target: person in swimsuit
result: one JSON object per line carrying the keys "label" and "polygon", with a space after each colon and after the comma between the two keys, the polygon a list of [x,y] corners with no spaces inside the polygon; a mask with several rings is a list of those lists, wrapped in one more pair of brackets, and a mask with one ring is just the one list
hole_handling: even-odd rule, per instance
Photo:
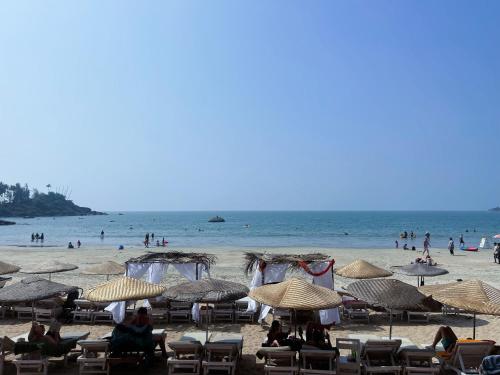
{"label": "person in swimsuit", "polygon": [[436,345],[440,340],[446,352],[451,352],[453,349],[458,339],[454,332],[453,331],[449,326],[441,326],[438,330],[435,336],[432,346],[435,350]]}

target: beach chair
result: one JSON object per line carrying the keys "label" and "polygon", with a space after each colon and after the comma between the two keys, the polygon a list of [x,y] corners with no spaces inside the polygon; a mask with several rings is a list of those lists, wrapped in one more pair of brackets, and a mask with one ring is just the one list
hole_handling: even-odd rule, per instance
{"label": "beach chair", "polygon": [[93,324],[98,323],[113,323],[113,316],[111,312],[109,311],[93,311],[91,315],[92,315],[92,322]]}
{"label": "beach chair", "polygon": [[433,359],[436,353],[432,350],[424,349],[402,349],[400,356],[403,358],[404,364],[404,375],[422,375],[426,374],[433,375],[437,375],[440,371],[440,367],[433,363]]}
{"label": "beach chair", "polygon": [[170,322],[190,322],[192,314],[191,310],[192,308],[192,304],[183,302],[171,302],[170,306],[169,315]]}
{"label": "beach chair", "polygon": [[33,318],[33,311],[32,307],[22,306],[14,306],[13,309],[14,313],[17,315],[17,319],[22,320],[32,320]]}
{"label": "beach chair", "polygon": [[237,322],[254,323],[254,318],[255,314],[256,313],[247,311],[248,307],[248,301],[246,300],[237,300],[239,301],[235,301],[235,321]]}
{"label": "beach chair", "polygon": [[173,351],[173,356],[168,358],[167,362],[168,374],[185,375],[199,374],[201,367],[201,363],[203,352],[203,347],[199,342],[179,341],[168,343],[168,345]]}
{"label": "beach chair", "polygon": [[93,304],[89,301],[84,299],[77,299],[73,301],[77,309],[70,311],[74,322],[83,323],[93,323],[93,315],[92,315],[94,308]]}
{"label": "beach chair", "polygon": [[454,371],[459,375],[478,374],[480,366],[484,358],[490,354],[494,346],[493,342],[485,341],[462,342],[457,341],[449,359],[442,362],[443,368],[446,370],[450,370]]}
{"label": "beach chair", "polygon": [[300,351],[301,365],[298,373],[305,375],[332,375],[336,374],[336,353],[334,350],[304,349]]}
{"label": "beach chair", "polygon": [[156,301],[152,300],[154,301],[150,301],[151,309],[150,314],[154,321],[164,320],[164,321],[168,322],[169,316],[169,305],[167,301]]}
{"label": "beach chair", "polygon": [[421,322],[428,323],[430,320],[430,314],[427,312],[415,312],[407,311],[407,316],[409,324],[410,323],[416,322],[414,323],[423,323]]}
{"label": "beach chair", "polygon": [[63,311],[62,307],[58,306],[57,307],[49,308],[35,308],[35,320],[39,322],[50,322],[57,318],[62,312]]}
{"label": "beach chair", "polygon": [[220,372],[225,373],[228,375],[234,375],[236,370],[237,363],[239,355],[239,349],[237,344],[211,343],[210,342],[205,344],[206,359],[202,361],[203,375],[207,375],[214,372],[218,373]]}
{"label": "beach chair", "polygon": [[336,362],[336,366],[337,374],[342,375],[361,375],[361,344],[359,339],[337,338],[336,341],[336,347],[340,353],[337,357]]}
{"label": "beach chair", "polygon": [[367,375],[372,374],[379,374],[379,373],[399,375],[402,370],[401,366],[396,363],[396,355],[401,345],[401,340],[368,340],[364,345],[361,356],[364,370]]}
{"label": "beach chair", "polygon": [[47,375],[48,371],[48,360],[45,356],[44,358],[34,360],[24,359],[14,359],[13,362],[16,368],[16,375],[38,375],[40,374]]}
{"label": "beach chair", "polygon": [[231,303],[218,303],[220,304],[215,304],[212,313],[214,322],[222,321],[223,322],[231,322],[231,324],[234,320],[234,305]]}
{"label": "beach chair", "polygon": [[264,375],[295,375],[299,373],[299,369],[296,357],[298,352],[290,350],[277,350],[275,351],[271,350],[265,352]]}
{"label": "beach chair", "polygon": [[404,312],[405,311],[399,310],[395,310],[383,309],[385,310],[383,314],[387,316],[387,318],[390,318],[391,313],[393,318],[395,320],[403,320]]}
{"label": "beach chair", "polygon": [[82,354],[76,359],[79,366],[79,374],[105,374],[109,375],[110,368],[108,362],[110,346],[109,342],[105,340],[80,340],[76,343],[82,348]]}
{"label": "beach chair", "polygon": [[365,322],[369,323],[369,312],[367,308],[367,303],[363,301],[353,300],[347,300],[343,306],[343,313],[345,317],[352,321],[358,321]]}

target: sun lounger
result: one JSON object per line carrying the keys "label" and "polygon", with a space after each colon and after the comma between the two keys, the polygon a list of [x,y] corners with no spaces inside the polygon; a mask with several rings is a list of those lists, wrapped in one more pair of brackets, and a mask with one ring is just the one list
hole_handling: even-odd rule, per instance
{"label": "sun lounger", "polygon": [[113,316],[111,312],[109,311],[93,311],[92,314],[92,323],[112,323],[113,321]]}
{"label": "sun lounger", "polygon": [[421,323],[423,322],[428,323],[430,320],[430,314],[426,312],[415,312],[407,311],[408,322],[410,323],[414,322]]}
{"label": "sun lounger", "polygon": [[170,322],[190,322],[192,313],[191,311],[192,305],[193,304],[181,302],[171,302],[171,304],[169,312],[169,316]]}
{"label": "sun lounger", "polygon": [[399,349],[401,344],[401,340],[368,340],[364,345],[362,351],[363,366],[366,374],[391,373],[397,375],[399,375],[402,369],[396,362],[396,354]]}
{"label": "sun lounger", "polygon": [[22,306],[14,306],[13,309],[14,313],[17,315],[17,319],[22,320],[32,320],[33,318],[33,309],[32,307]]}
{"label": "sun lounger", "polygon": [[198,342],[194,342],[185,340],[187,341],[182,341],[170,342],[169,346],[173,351],[173,356],[168,358],[167,362],[168,372],[169,374],[182,375],[188,375],[199,374],[201,367],[201,363],[203,352],[203,346]]}
{"label": "sun lounger", "polygon": [[227,344],[234,344],[237,346],[240,358],[242,356],[243,342],[243,336],[239,334],[228,333],[222,332],[214,332],[210,335],[209,340],[210,343]]}
{"label": "sun lounger", "polygon": [[[204,331],[192,331],[188,332],[185,332],[178,341],[195,342],[202,344],[200,345],[205,345],[206,341],[206,332]],[[210,339],[210,334],[209,337]]]}
{"label": "sun lounger", "polygon": [[242,322],[253,323],[255,314],[254,312],[249,312],[247,311],[248,307],[249,299],[250,298],[246,297],[245,298],[235,301],[235,321],[238,322]]}
{"label": "sun lounger", "polygon": [[238,357],[240,352],[237,344],[225,343],[213,343],[209,342],[205,344],[206,360],[202,360],[203,375],[207,375],[213,372],[223,372],[229,375],[233,375],[235,374]]}
{"label": "sun lounger", "polygon": [[369,313],[366,302],[354,300],[348,300],[343,306],[343,314],[349,319],[353,321],[364,321],[369,322]]}
{"label": "sun lounger", "polygon": [[76,343],[82,348],[82,354],[76,359],[79,366],[79,374],[109,374],[110,367],[108,362],[110,345],[108,341],[104,340],[80,340]]}
{"label": "sun lounger", "polygon": [[298,373],[305,375],[332,375],[336,374],[336,352],[333,350],[320,350],[304,349],[300,351],[301,367]]}
{"label": "sun lounger", "polygon": [[399,355],[403,358],[404,366],[404,375],[432,375],[440,373],[440,367],[433,363],[433,359],[435,355],[435,351],[427,349],[403,349]]}
{"label": "sun lounger", "polygon": [[80,323],[93,323],[93,312],[95,307],[90,301],[83,299],[76,299],[74,302],[77,308],[73,311],[71,313],[74,321]]}
{"label": "sun lounger", "polygon": [[[266,375],[295,375],[299,373],[299,369],[296,357],[298,352],[291,350],[288,347],[288,350],[267,350],[263,351],[264,357],[265,358],[264,373]],[[272,348],[265,348],[268,349],[274,349]]]}
{"label": "sun lounger", "polygon": [[234,320],[234,305],[230,303],[224,303],[226,304],[220,303],[222,304],[215,304],[214,306],[213,313],[212,311],[214,322],[233,322]]}
{"label": "sun lounger", "polygon": [[336,338],[336,347],[341,354],[337,356],[336,363],[336,370],[338,375],[360,375],[361,371],[361,344],[359,339],[354,339]]}
{"label": "sun lounger", "polygon": [[473,374],[478,374],[481,363],[484,358],[491,353],[494,345],[492,342],[486,341],[463,342],[457,341],[449,359],[442,361],[444,369],[455,371],[458,375]]}

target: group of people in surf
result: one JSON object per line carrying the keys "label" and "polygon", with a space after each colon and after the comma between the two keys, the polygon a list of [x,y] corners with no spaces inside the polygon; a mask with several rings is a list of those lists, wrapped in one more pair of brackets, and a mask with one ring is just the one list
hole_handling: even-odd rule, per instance
{"label": "group of people in surf", "polygon": [[[146,248],[150,248],[150,244],[154,243],[155,235],[154,233],[151,233],[151,236],[149,232],[145,234],[144,244]],[[167,242],[163,236],[161,243],[157,238],[156,243],[156,247],[166,247],[168,243],[168,240]]]}
{"label": "group of people in surf", "polygon": [[44,237],[45,239],[44,233],[38,234],[40,233],[32,233],[31,236],[31,242],[36,242],[40,241],[42,244],[44,241]]}

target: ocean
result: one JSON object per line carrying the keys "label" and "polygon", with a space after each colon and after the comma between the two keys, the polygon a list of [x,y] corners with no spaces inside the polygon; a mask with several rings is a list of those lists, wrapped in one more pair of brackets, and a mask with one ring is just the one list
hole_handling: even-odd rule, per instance
{"label": "ocean", "polygon": [[[40,246],[40,242],[31,242],[31,233],[45,233],[44,246],[67,246],[68,242],[80,240],[84,245],[126,246],[142,246],[146,232],[155,233],[155,241],[164,238],[169,242],[168,247],[180,248],[187,247],[208,248],[212,247],[265,249],[274,247],[361,248],[394,248],[394,241],[421,249],[425,231],[431,232],[431,247],[446,247],[450,235],[458,245],[458,237],[463,234],[467,246],[478,246],[481,237],[491,237],[500,232],[500,212],[474,211],[463,212],[455,211],[375,211],[297,211],[262,212],[256,211],[229,211],[222,212],[112,212],[105,216],[27,218],[13,218],[18,224],[10,226],[0,226],[0,245],[23,246]],[[405,230],[416,232],[416,240],[401,240],[398,235]],[[218,214],[226,219],[225,223],[209,223],[208,219]],[[104,239],[100,238],[101,229],[105,232]]]}

